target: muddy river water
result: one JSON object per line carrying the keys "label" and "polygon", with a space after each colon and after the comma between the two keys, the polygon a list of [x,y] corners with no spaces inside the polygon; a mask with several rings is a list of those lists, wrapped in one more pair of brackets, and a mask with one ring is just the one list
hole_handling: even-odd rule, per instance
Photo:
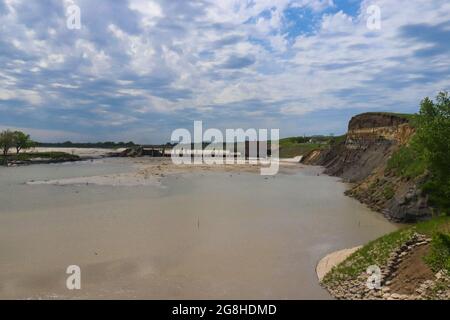
{"label": "muddy river water", "polygon": [[[297,166],[270,178],[248,172],[198,171],[184,174],[180,173],[161,176],[156,184],[126,186],[114,185],[70,184],[63,185],[26,183],[36,181],[119,174],[137,169],[132,159],[105,159],[100,161],[8,168],[0,167],[0,298],[109,298],[130,299],[134,298],[163,299],[330,299],[328,293],[319,286],[315,272],[315,266],[320,258],[332,251],[365,243],[398,228],[378,214],[343,194],[348,186],[335,178],[318,174],[321,168]],[[70,264],[81,267],[81,290],[68,290],[66,286],[66,269]]]}

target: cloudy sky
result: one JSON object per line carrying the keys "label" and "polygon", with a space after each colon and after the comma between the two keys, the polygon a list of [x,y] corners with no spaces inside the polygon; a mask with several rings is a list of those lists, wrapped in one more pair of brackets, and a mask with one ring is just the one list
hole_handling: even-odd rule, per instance
{"label": "cloudy sky", "polygon": [[[312,134],[344,133],[349,117],[359,112],[380,111],[415,112],[422,98],[450,88],[450,1],[445,0],[130,0],[0,0],[0,128],[20,128],[31,133],[33,138],[43,141],[71,140],[76,141],[119,140],[153,143],[169,141],[172,130],[178,128],[192,128],[193,120],[203,120],[204,127],[229,128],[280,128],[281,136]],[[74,4],[80,7],[81,29],[67,29],[67,8]],[[367,27],[367,7],[377,4],[381,13],[381,29]]]}

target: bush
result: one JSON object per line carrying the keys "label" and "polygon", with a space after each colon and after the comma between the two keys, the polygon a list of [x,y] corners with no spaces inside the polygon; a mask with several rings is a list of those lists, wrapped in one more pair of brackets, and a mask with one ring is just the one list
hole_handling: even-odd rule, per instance
{"label": "bush", "polygon": [[440,209],[440,213],[444,215],[450,215],[450,180],[441,180],[434,176],[432,176],[427,182],[423,184],[422,189],[429,197],[430,203]]}
{"label": "bush", "polygon": [[9,130],[4,131],[0,132],[0,148],[4,156],[7,156],[9,150],[13,147],[14,147],[14,133]]}
{"label": "bush", "polygon": [[423,188],[430,196],[431,203],[438,208],[441,212],[448,213],[450,209],[450,167],[449,163],[450,159],[450,98],[447,92],[442,92],[438,94],[435,102],[427,98],[422,101],[419,115],[417,118],[418,129],[415,138],[416,147],[421,149],[426,160],[428,168],[432,176]]}
{"label": "bush", "polygon": [[446,233],[437,232],[433,237],[431,244],[431,252],[424,258],[426,263],[431,267],[434,272],[437,272],[442,269],[446,270],[450,273],[450,234],[444,234]]}
{"label": "bush", "polygon": [[430,204],[436,208],[441,213],[448,214],[450,210],[450,127],[450,98],[447,92],[440,92],[436,98],[436,103],[427,97],[421,102],[420,111],[412,121],[416,129],[416,133],[411,140],[409,145],[401,147],[398,151],[394,153],[387,163],[387,170],[401,177],[411,178],[415,178],[426,172],[428,173],[427,181],[421,186],[423,191],[429,196]]}

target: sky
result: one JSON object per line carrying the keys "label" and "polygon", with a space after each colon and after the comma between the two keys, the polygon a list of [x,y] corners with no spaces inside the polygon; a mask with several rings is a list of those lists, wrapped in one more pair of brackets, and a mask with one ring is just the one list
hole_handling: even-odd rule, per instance
{"label": "sky", "polygon": [[[50,142],[61,141],[134,141],[140,143],[161,143],[169,141],[173,130],[179,128],[193,129],[193,121],[203,121],[204,128],[280,129],[281,137],[318,134],[343,134],[350,118],[355,114],[371,111],[416,112],[421,99],[427,96],[434,97],[440,90],[450,90],[450,1],[442,0],[183,0],[0,0],[0,129],[20,129],[30,133],[35,140]],[[74,22],[71,9],[75,4],[80,10],[80,29],[69,28],[67,22]],[[379,20],[371,9],[374,5],[379,9]],[[373,21],[379,21],[379,28],[374,27]]]}

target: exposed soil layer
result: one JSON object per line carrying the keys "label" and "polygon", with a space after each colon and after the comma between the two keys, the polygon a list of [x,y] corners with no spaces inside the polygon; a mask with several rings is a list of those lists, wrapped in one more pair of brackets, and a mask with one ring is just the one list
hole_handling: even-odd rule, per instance
{"label": "exposed soil layer", "polygon": [[387,127],[391,127],[398,126],[402,124],[408,123],[408,120],[404,117],[395,114],[383,113],[372,112],[368,112],[355,116],[350,120],[349,125],[349,130],[361,129],[370,128]]}
{"label": "exposed soil layer", "polygon": [[428,280],[433,280],[435,276],[432,270],[425,263],[423,259],[429,251],[430,247],[428,244],[417,248],[408,255],[405,258],[398,266],[398,270],[395,277],[392,280],[390,286],[392,292],[403,294],[414,294],[418,288],[420,284]]}

